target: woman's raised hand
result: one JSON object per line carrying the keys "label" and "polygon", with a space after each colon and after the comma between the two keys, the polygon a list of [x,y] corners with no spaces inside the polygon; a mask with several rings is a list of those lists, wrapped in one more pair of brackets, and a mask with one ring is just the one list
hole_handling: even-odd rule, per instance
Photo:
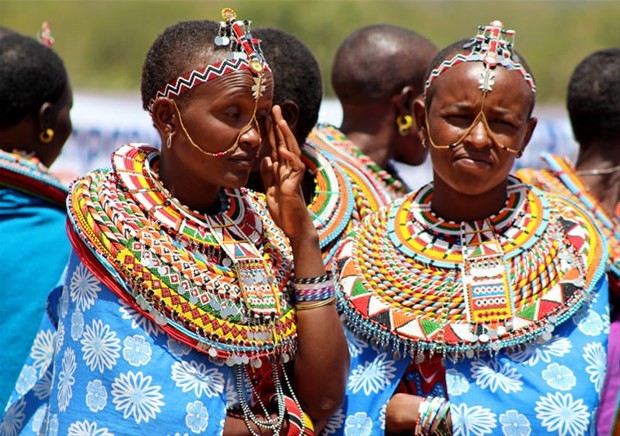
{"label": "woman's raised hand", "polygon": [[[309,228],[314,229],[301,190],[301,184],[304,174],[305,166],[301,160],[301,151],[296,139],[282,115],[280,107],[275,105],[272,110],[272,118],[267,130],[267,137],[270,154],[264,158],[261,164],[261,171],[268,209],[275,222],[285,233],[291,241],[296,241],[307,235]],[[306,236],[313,237],[312,233]]]}

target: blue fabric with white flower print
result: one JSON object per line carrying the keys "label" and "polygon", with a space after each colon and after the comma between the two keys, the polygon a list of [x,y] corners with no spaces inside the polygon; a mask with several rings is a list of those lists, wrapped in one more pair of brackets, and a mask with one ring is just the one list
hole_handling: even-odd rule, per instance
{"label": "blue fabric with white flower print", "polygon": [[[512,352],[502,351],[490,358],[486,356],[454,363],[446,359],[446,378],[455,435],[501,435],[520,436],[548,434],[580,436],[595,433],[596,413],[605,375],[607,340],[610,329],[607,278],[603,275],[593,293],[594,298],[574,315],[555,329],[551,340],[543,344],[534,343]],[[385,430],[385,409],[410,363],[405,359],[394,360],[389,353],[375,349],[346,330],[351,358],[351,369],[344,406],[328,422],[325,433],[329,435],[382,435]]]}
{"label": "blue fabric with white flower print", "polygon": [[227,407],[238,402],[235,386],[235,374],[230,368],[211,363],[206,355],[170,338],[154,324],[123,302],[87,270],[76,254],[71,253],[65,283],[50,295],[48,312],[52,315],[43,321],[0,426],[0,435],[35,434],[64,435],[95,434],[99,436],[135,434],[200,434],[217,435],[222,433]]}

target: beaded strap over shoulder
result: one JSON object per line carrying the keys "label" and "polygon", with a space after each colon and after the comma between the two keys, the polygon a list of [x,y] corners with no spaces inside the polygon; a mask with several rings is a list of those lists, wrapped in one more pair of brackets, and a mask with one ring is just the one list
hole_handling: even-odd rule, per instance
{"label": "beaded strap over shoulder", "polygon": [[67,194],[67,188],[36,158],[15,152],[11,153],[0,150],[0,185],[13,189],[28,193],[64,207]]}

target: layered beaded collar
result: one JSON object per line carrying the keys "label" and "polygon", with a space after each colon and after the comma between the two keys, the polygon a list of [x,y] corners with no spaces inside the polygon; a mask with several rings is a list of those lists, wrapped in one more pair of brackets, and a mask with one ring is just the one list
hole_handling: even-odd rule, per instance
{"label": "layered beaded collar", "polygon": [[[432,183],[364,220],[356,232],[346,239],[337,259],[341,271],[339,304],[352,330],[374,344],[390,349],[396,355],[408,354],[421,361],[427,353],[438,353],[457,359],[483,352],[497,351],[533,341],[550,339],[555,326],[565,321],[587,300],[604,273],[605,245],[595,226],[583,212],[562,198],[543,195],[511,177],[506,206],[497,214],[483,221],[456,223],[443,220],[431,213]],[[375,235],[390,235],[379,238]]]}
{"label": "layered beaded collar", "polygon": [[72,186],[69,201],[70,218],[77,233],[124,289],[114,291],[174,337],[230,365],[253,363],[259,367],[263,356],[278,356],[287,361],[295,352],[296,342],[295,318],[288,296],[288,284],[292,271],[290,247],[284,235],[271,220],[261,197],[248,191],[226,190],[222,195],[222,207],[217,215],[203,215],[190,211],[167,193],[156,177],[160,153],[152,148],[130,144],[117,149],[112,158],[114,171],[100,171],[92,173]]}
{"label": "layered beaded collar", "polygon": [[40,162],[37,158],[18,151],[8,152],[0,150],[0,186],[3,186],[25,192],[64,207],[67,194],[67,188],[62,184],[58,178],[51,174],[48,168]]}
{"label": "layered beaded collar", "polygon": [[326,265],[330,264],[338,242],[350,227],[354,208],[354,201],[352,185],[346,174],[330,162],[328,155],[312,147],[307,146],[302,149],[302,159],[309,173],[314,176],[314,195],[308,206],[313,222],[319,237],[319,243],[323,254],[323,258]]}

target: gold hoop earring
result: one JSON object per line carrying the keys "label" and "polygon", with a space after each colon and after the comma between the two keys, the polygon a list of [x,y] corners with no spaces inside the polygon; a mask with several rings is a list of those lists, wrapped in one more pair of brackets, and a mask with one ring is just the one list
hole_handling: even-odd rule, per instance
{"label": "gold hoop earring", "polygon": [[54,137],[54,131],[49,128],[45,130],[40,132],[39,137],[39,138],[42,143],[48,144],[52,142]]}
{"label": "gold hoop earring", "polygon": [[423,137],[421,141],[421,145],[426,149],[428,147],[426,141],[427,140]]}
{"label": "gold hoop earring", "polygon": [[410,115],[399,115],[396,119],[396,123],[398,127],[399,134],[402,136],[407,136],[409,133],[413,124],[413,117]]}
{"label": "gold hoop earring", "polygon": [[170,149],[172,145],[171,142],[171,135],[170,133],[167,137],[166,142],[166,148],[169,149]]}

